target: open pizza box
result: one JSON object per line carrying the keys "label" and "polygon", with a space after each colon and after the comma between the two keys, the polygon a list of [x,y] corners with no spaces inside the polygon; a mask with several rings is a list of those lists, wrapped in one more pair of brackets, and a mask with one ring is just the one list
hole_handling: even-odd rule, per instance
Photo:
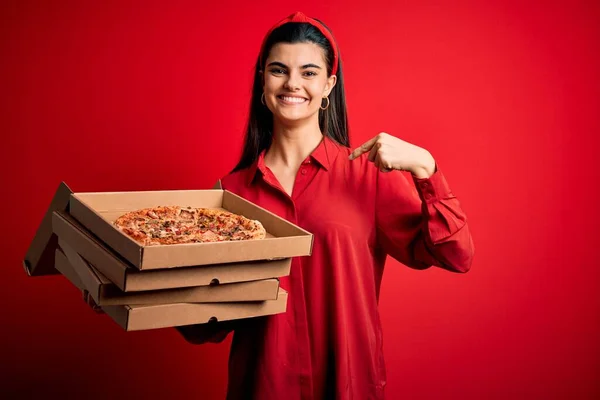
{"label": "open pizza box", "polygon": [[[206,278],[210,275],[222,283],[264,279],[288,275],[292,257],[311,255],[313,235],[291,223],[227,191],[220,189],[220,182],[211,190],[147,192],[75,193],[63,182],[59,186],[23,260],[23,265],[28,275],[33,276],[56,274],[54,264],[58,238],[56,233],[60,228],[63,235],[70,235],[68,240],[78,240],[70,244],[100,271],[123,291],[132,291],[207,285]],[[109,220],[131,209],[148,205],[164,204],[186,202],[193,206],[215,207],[235,212],[260,221],[269,233],[267,239],[238,242],[203,243],[143,247],[113,227]],[[182,272],[166,274],[163,268]],[[153,274],[136,274],[141,269]],[[227,264],[227,270],[219,268],[221,264]],[[200,272],[198,265],[209,268]],[[58,226],[66,219],[68,223]],[[215,267],[220,269],[217,277]]]}
{"label": "open pizza box", "polygon": [[197,266],[191,267],[149,270],[141,271],[131,265],[96,237],[66,212],[54,211],[51,221],[52,228],[59,241],[67,245],[77,253],[96,270],[109,280],[120,290],[124,292],[153,291],[151,290],[180,288],[262,280],[282,277],[290,274],[291,258],[273,260]]}
{"label": "open pizza box", "polygon": [[[277,299],[271,300],[248,302],[216,303],[181,303],[150,305],[123,305],[105,306],[101,309],[126,331],[145,330],[206,323],[210,321],[223,321],[271,315],[285,312],[287,304],[287,292],[279,287]],[[58,249],[56,254],[55,267],[61,273],[75,286],[81,290],[94,290],[93,286],[87,286],[76,270],[70,263],[68,258]]]}
{"label": "open pizza box", "polygon": [[[203,190],[83,193],[72,193],[69,202],[70,214],[81,224],[138,269],[144,270],[203,265],[287,258],[310,255],[312,251],[312,234],[276,215],[226,190]],[[199,207],[229,211],[261,222],[267,232],[267,238],[259,240],[233,241],[146,246],[141,245],[117,229],[113,224],[118,217],[128,212],[144,208],[157,206],[166,206]]]}

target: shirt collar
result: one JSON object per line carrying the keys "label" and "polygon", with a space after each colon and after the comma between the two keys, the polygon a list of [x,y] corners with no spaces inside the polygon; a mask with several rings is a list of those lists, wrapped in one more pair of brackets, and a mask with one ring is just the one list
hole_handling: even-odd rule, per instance
{"label": "shirt collar", "polygon": [[334,155],[333,150],[336,150],[334,144],[332,140],[326,136],[323,136],[323,139],[317,147],[309,156],[309,158],[319,164],[324,170],[328,171],[331,166],[330,162],[332,161],[331,158]]}
{"label": "shirt collar", "polygon": [[[323,139],[314,151],[309,156],[306,160],[312,160],[326,171],[329,171],[333,162],[337,156],[342,146],[326,136],[323,136]],[[247,183],[248,187],[253,181],[259,171],[265,176],[267,170],[264,161],[266,150],[263,150],[259,155],[256,161],[248,168]]]}

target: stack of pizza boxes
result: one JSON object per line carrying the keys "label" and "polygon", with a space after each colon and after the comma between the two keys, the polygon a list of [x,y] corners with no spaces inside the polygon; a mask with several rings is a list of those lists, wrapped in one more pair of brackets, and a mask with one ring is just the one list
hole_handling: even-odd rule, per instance
{"label": "stack of pizza boxes", "polygon": [[[118,324],[127,331],[162,328],[255,317],[286,312],[287,294],[279,285],[279,278],[289,275],[292,257],[311,255],[313,238],[310,233],[238,196],[217,186],[210,190],[74,193],[63,182],[59,187],[25,257],[24,266],[27,273],[32,276],[60,273],[81,290],[89,292],[89,296]],[[261,222],[268,234],[265,239],[208,243],[142,246],[117,229],[113,223],[116,218],[128,212],[144,208],[169,205],[227,210]]]}

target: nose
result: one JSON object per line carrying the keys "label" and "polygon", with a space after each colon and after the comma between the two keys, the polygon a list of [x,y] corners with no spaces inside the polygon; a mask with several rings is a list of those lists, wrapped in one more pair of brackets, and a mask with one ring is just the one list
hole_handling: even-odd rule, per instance
{"label": "nose", "polygon": [[299,77],[298,74],[294,73],[295,72],[290,72],[287,79],[284,83],[284,88],[287,90],[292,91],[296,91],[300,89]]}

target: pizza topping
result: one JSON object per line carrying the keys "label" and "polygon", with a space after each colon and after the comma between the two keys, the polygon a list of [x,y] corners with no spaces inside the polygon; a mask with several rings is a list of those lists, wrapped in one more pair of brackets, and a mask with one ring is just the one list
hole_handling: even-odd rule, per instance
{"label": "pizza topping", "polygon": [[237,240],[260,239],[264,238],[266,233],[261,223],[236,214],[225,211],[200,208],[168,206],[138,210],[125,214],[115,221],[115,225],[126,234],[143,245],[173,244],[182,243],[213,242]]}
{"label": "pizza topping", "polygon": [[191,210],[184,209],[183,211],[182,209],[179,215],[179,216],[184,219],[193,219],[194,217],[194,212]]}

